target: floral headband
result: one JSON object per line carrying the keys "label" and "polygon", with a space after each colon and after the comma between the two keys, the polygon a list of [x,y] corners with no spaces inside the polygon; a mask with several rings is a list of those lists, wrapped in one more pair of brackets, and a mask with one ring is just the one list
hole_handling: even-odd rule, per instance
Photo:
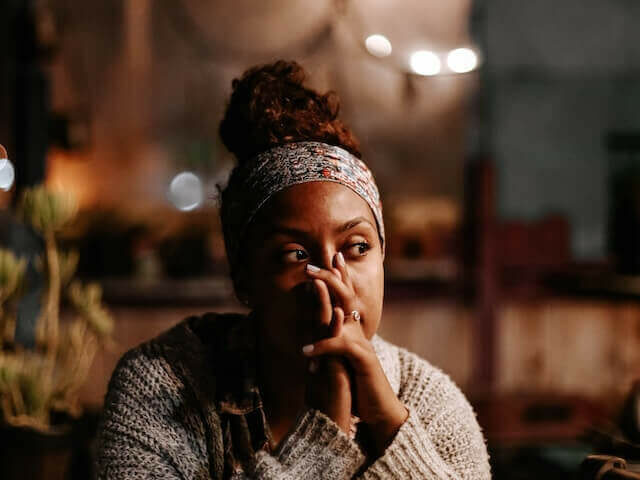
{"label": "floral headband", "polygon": [[342,148],[319,142],[306,141],[286,144],[272,148],[259,154],[245,163],[238,166],[232,171],[227,187],[222,193],[221,219],[228,258],[233,272],[237,265],[239,249],[243,237],[249,225],[262,206],[275,194],[293,185],[317,181],[329,181],[343,184],[351,189],[366,201],[373,213],[377,224],[379,236],[383,247],[385,239],[381,200],[372,173],[363,161]]}

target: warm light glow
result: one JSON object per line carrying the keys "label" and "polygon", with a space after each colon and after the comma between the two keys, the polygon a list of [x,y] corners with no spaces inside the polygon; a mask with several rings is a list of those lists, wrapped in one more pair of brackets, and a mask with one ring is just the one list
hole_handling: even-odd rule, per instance
{"label": "warm light glow", "polygon": [[369,53],[377,57],[385,57],[391,54],[392,50],[392,46],[389,40],[384,36],[379,34],[375,34],[366,38],[365,45]]}
{"label": "warm light glow", "polygon": [[98,188],[98,182],[102,177],[102,172],[97,174],[96,163],[91,162],[91,153],[77,153],[67,152],[56,149],[51,149],[47,154],[47,172],[45,180],[45,185],[52,190],[69,192],[76,198],[81,209],[91,205],[97,201],[100,194]]}
{"label": "warm light glow", "polygon": [[450,70],[457,73],[464,73],[472,71],[477,65],[478,61],[475,52],[468,48],[458,48],[450,52],[447,57],[447,63]]}
{"label": "warm light glow", "polygon": [[0,190],[6,191],[10,190],[14,182],[15,178],[15,171],[13,166],[9,159],[5,158],[0,158]]}
{"label": "warm light glow", "polygon": [[425,50],[420,50],[411,54],[409,63],[412,70],[419,75],[427,75],[425,76],[437,75],[441,69],[441,63],[439,57],[433,52]]}
{"label": "warm light glow", "polygon": [[170,184],[169,191],[169,198],[172,204],[178,209],[182,211],[189,211],[195,209],[200,206],[203,200],[203,190],[202,183],[198,176],[191,172],[182,172],[174,177]]}

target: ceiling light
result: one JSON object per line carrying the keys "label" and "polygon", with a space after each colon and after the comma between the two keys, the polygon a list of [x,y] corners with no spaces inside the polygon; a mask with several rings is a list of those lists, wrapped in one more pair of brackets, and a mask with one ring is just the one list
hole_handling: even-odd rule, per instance
{"label": "ceiling light", "polygon": [[441,64],[439,57],[433,52],[425,50],[420,50],[411,54],[409,62],[411,68],[416,74],[430,76],[440,74]]}
{"label": "ceiling light", "polygon": [[447,57],[447,63],[450,70],[456,73],[464,73],[472,71],[477,65],[478,61],[476,53],[468,48],[458,48],[450,52]]}
{"label": "ceiling light", "polygon": [[366,38],[365,45],[369,53],[375,56],[380,58],[385,57],[391,54],[392,48],[390,41],[383,35],[378,34],[374,34]]}

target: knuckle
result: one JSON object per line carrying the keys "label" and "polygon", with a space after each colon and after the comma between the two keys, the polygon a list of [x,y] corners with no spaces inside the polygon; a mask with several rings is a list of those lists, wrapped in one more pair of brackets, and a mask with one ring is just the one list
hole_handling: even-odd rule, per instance
{"label": "knuckle", "polygon": [[358,345],[354,342],[349,342],[348,347],[348,349],[352,356],[357,357],[359,357],[362,353]]}
{"label": "knuckle", "polygon": [[363,360],[367,360],[367,359],[372,352],[368,352],[370,351],[358,342],[353,342],[352,345],[352,350],[353,356],[359,359]]}

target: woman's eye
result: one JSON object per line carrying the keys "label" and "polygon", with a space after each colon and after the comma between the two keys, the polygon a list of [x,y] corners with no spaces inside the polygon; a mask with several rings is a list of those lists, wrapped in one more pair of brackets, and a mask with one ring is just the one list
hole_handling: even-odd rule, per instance
{"label": "woman's eye", "polygon": [[283,257],[284,262],[289,263],[294,263],[302,261],[308,258],[307,253],[303,250],[300,249],[290,250],[291,251],[284,252]]}
{"label": "woman's eye", "polygon": [[371,247],[369,243],[367,242],[359,242],[354,244],[350,245],[348,251],[350,255],[357,256],[364,256]]}

